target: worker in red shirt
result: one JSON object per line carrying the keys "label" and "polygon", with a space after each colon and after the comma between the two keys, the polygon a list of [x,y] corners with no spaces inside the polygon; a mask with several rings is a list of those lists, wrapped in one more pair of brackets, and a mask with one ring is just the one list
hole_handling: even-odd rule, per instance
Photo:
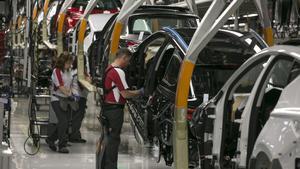
{"label": "worker in red shirt", "polygon": [[136,97],[142,95],[144,90],[143,89],[137,90],[129,90],[125,77],[125,73],[122,69],[128,66],[130,61],[131,56],[131,52],[127,48],[122,48],[116,53],[116,57],[113,63],[107,67],[105,75],[104,84],[104,88],[105,92],[104,96],[103,115],[107,120],[108,124],[109,134],[109,140],[105,150],[104,158],[104,169],[117,169],[118,154],[118,150],[120,142],[120,136],[123,123],[124,111],[124,106],[126,102],[126,99]]}

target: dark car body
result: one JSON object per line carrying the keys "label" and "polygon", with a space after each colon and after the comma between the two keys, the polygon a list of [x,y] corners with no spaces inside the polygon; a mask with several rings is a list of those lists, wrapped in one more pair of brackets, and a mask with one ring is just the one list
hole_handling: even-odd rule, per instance
{"label": "dark car body", "polygon": [[[131,122],[134,128],[136,138],[140,143],[153,142],[160,148],[160,155],[164,157],[167,165],[173,165],[172,140],[173,114],[178,76],[181,63],[185,56],[188,46],[195,31],[195,28],[188,28],[174,29],[166,27],[148,37],[141,43],[137,46],[132,46],[133,54],[130,65],[126,70],[126,76],[129,86],[134,89],[144,87],[145,91],[145,96],[135,99],[129,100],[127,104],[129,108]],[[220,30],[199,55],[190,85],[190,90],[188,102],[188,113],[187,120],[190,120],[197,105],[207,100],[216,94],[227,80],[234,72],[241,65],[251,56],[267,46],[261,38],[256,33],[252,32],[243,33],[235,31],[224,30]],[[199,157],[197,139],[189,132],[189,157],[191,167],[199,166]],[[103,65],[107,65],[108,59],[105,54],[103,60]]]}
{"label": "dark car body", "polygon": [[145,5],[140,7],[132,14],[130,16],[127,21],[127,27],[124,27],[121,37],[120,46],[125,47],[135,45],[140,43],[149,36],[153,33],[160,30],[164,27],[168,26],[174,28],[193,28],[197,27],[200,19],[197,15],[192,14],[188,8],[179,7],[163,6],[149,6]]}
{"label": "dark car body", "polygon": [[[199,17],[195,15],[190,13],[189,9],[180,7],[162,6],[146,6],[146,5],[138,8],[134,13],[130,15],[126,23],[128,25],[124,27],[122,34],[120,38],[120,47],[126,47],[139,44],[150,35],[155,32],[161,29],[164,25],[156,25],[157,27],[150,32],[146,32],[143,30],[134,30],[134,24],[136,20],[141,19],[146,20],[144,19],[158,20],[180,21],[180,23],[186,23],[183,27],[176,25],[166,22],[166,24],[175,28],[184,28],[182,27],[194,28],[198,26]],[[91,68],[91,73],[93,78],[96,79],[100,76],[103,68],[105,68],[105,64],[103,67],[103,63],[107,63],[108,58],[110,50],[110,42],[113,29],[115,24],[115,20],[112,22],[108,22],[106,31],[102,31],[101,35],[97,36],[97,40],[91,45],[93,46],[89,52],[88,56],[90,61],[97,60],[92,64],[98,64]],[[143,32],[143,36],[142,37],[141,32]]]}

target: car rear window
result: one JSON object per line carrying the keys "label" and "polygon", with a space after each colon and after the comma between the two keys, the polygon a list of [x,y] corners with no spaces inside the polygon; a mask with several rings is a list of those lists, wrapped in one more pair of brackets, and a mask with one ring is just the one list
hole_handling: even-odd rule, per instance
{"label": "car rear window", "polygon": [[135,17],[129,19],[128,26],[128,33],[131,34],[138,34],[141,32],[143,32],[150,35],[151,34],[163,28],[163,27],[180,28],[196,28],[197,26],[197,19],[196,17],[188,16],[172,15],[168,16],[167,15],[161,16],[152,16],[147,15],[143,16]]}

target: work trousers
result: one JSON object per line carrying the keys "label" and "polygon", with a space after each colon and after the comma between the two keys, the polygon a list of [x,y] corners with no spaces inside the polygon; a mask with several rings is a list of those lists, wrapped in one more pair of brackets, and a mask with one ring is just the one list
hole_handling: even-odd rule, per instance
{"label": "work trousers", "polygon": [[59,148],[66,147],[67,143],[67,138],[68,120],[68,113],[67,111],[63,111],[60,105],[59,101],[55,101],[51,102],[51,104],[52,107],[54,112],[55,112],[58,122],[57,124],[52,124],[50,123],[48,127],[48,140],[55,142],[57,139],[59,140],[58,145]]}
{"label": "work trousers", "polygon": [[78,103],[79,104],[79,108],[77,112],[76,110],[72,116],[72,132],[69,138],[72,139],[81,139],[81,134],[80,130],[82,123],[83,120],[85,115],[86,109],[86,107],[87,99],[83,97],[80,97],[80,99]]}
{"label": "work trousers", "polygon": [[108,143],[107,143],[104,155],[104,169],[117,169],[118,157],[118,151],[121,139],[120,138],[121,130],[123,125],[124,117],[124,112],[123,108],[115,108],[117,109],[105,110],[104,108],[103,115],[108,121],[109,134],[108,137]]}

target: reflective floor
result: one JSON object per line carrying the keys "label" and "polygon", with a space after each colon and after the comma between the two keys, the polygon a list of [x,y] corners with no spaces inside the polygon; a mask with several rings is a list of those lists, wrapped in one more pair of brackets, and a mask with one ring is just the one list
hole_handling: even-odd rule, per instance
{"label": "reflective floor", "polygon": [[[61,154],[51,151],[47,146],[44,140],[41,140],[41,145],[39,153],[33,156],[27,155],[24,150],[24,142],[28,134],[28,120],[27,111],[28,103],[27,99],[13,99],[17,104],[16,109],[12,114],[11,137],[11,142],[13,150],[13,153],[11,169],[68,169],[66,168],[75,169],[95,169],[95,147],[99,132],[99,126],[94,112],[98,112],[92,97],[90,95],[88,104],[88,108],[81,132],[83,136],[88,142],[84,144],[78,144],[72,143],[69,149],[71,154]],[[119,156],[118,169],[168,169],[172,167],[167,167],[162,159],[160,163],[156,163],[158,156],[158,152],[157,148],[149,148],[139,145],[135,140],[129,123],[125,121],[123,128],[122,135],[122,139]]]}

